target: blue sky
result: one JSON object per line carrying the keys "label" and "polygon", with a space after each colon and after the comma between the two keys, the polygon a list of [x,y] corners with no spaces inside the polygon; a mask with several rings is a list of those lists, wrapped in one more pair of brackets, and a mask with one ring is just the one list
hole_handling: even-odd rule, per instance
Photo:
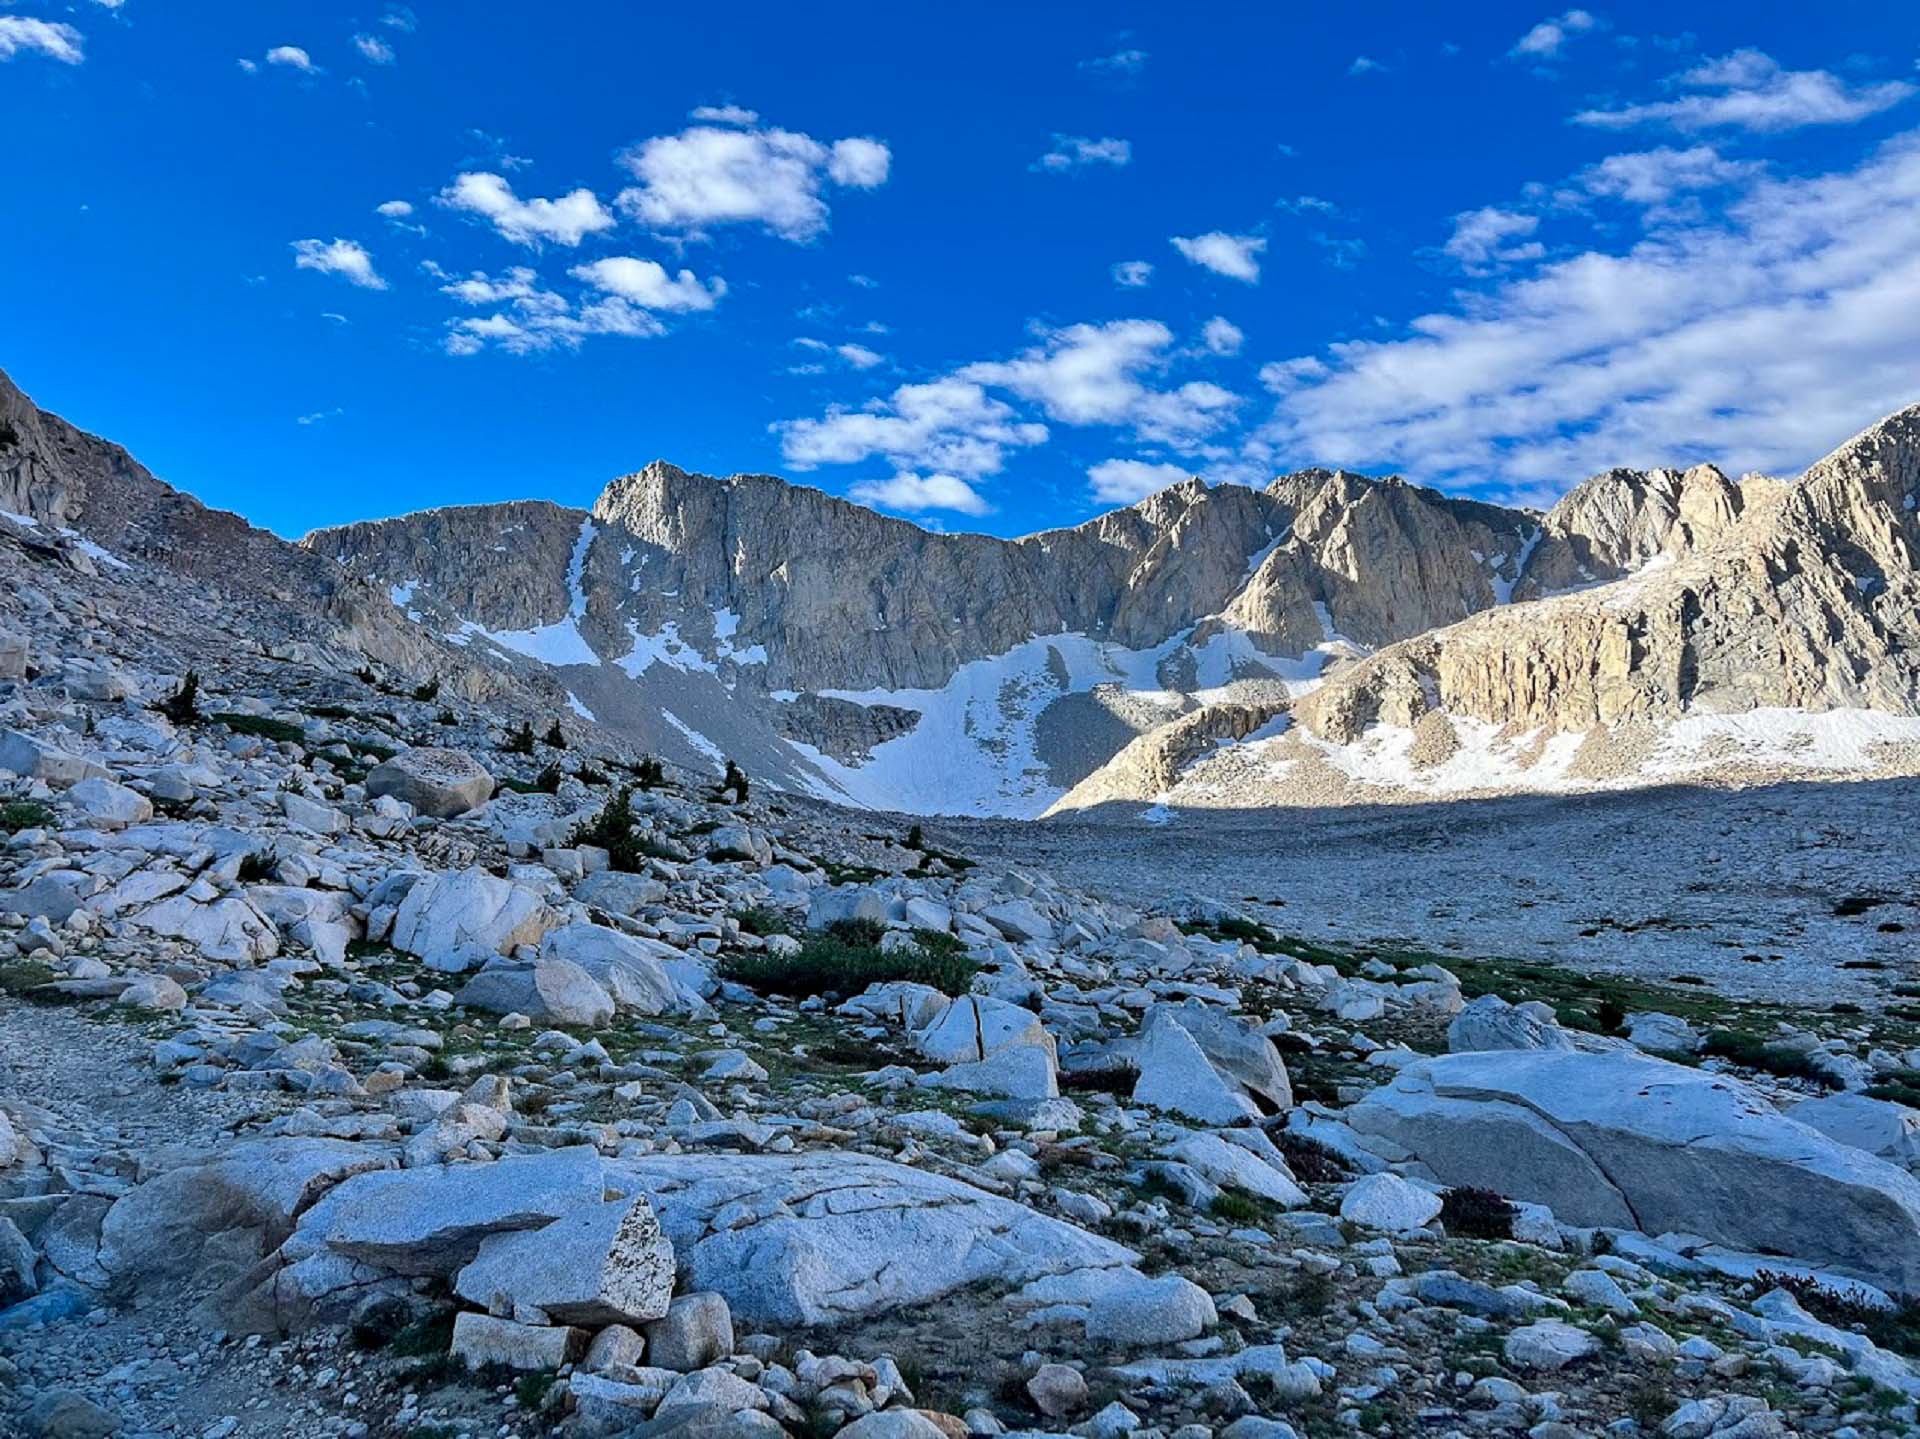
{"label": "blue sky", "polygon": [[1250,484],[1313,462],[1401,474],[1459,492],[1543,504],[1601,467],[1699,461],[1788,473],[1920,391],[1920,17],[1911,3],[1628,4],[1550,12],[1538,4],[778,6],[339,6],[284,0],[0,0],[0,130],[11,138],[0,249],[0,364],[42,404],[124,444],[164,478],[282,533],[432,505],[537,495],[585,505],[609,479],[659,456],[708,473],[775,472],[938,526],[1013,534],[1078,521],[1189,473]]}

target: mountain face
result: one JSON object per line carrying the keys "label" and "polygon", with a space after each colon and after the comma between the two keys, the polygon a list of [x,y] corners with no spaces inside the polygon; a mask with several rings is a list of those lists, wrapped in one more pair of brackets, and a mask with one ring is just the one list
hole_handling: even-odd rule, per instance
{"label": "mountain face", "polygon": [[[768,782],[842,802],[914,812],[1025,815],[1135,801],[1251,805],[1351,798],[1351,791],[1628,779],[1661,756],[1666,731],[1732,716],[1870,715],[1869,738],[1895,738],[1920,708],[1914,511],[1920,408],[1879,424],[1791,483],[1754,477],[1735,484],[1713,468],[1608,471],[1581,484],[1545,515],[1454,498],[1402,482],[1314,468],[1280,477],[1262,490],[1189,481],[1082,525],[1016,539],[938,534],[771,476],[702,477],[659,462],[610,483],[589,511],[536,501],[443,509],[318,531],[294,547],[168,488],[116,447],[46,414],[0,377],[0,508],[50,535],[143,557],[245,604],[264,635],[319,643],[550,713],[570,710],[675,763],[707,770],[729,757]],[[1724,727],[1701,740],[1731,759],[1746,741]],[[1779,750],[1779,724],[1754,737]]]}

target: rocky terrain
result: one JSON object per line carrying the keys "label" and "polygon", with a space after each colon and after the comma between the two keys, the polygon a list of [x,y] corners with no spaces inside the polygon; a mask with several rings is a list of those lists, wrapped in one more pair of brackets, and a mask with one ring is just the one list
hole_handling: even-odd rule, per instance
{"label": "rocky terrain", "polygon": [[[427,599],[427,576],[357,575],[198,505],[10,394],[0,464],[0,1433],[92,1436],[717,1436],[948,1439],[1011,1433],[1154,1439],[1505,1434],[1735,1439],[1920,1435],[1920,978],[1902,938],[1914,923],[1910,782],[1696,793],[1650,845],[1624,794],[1322,815],[1276,860],[1273,817],[1164,814],[1161,828],[925,821],[846,810],[765,784],[757,765],[695,744],[666,759],[592,714],[588,653],[666,591],[631,583],[651,563],[710,607],[712,626],[669,644],[665,609],[630,634],[722,697],[760,667],[794,691],[807,735],[897,744],[914,711],[819,690],[838,664],[868,683],[936,684],[943,661],[830,633],[786,640],[746,591],[713,589],[752,545],[689,538],[770,521],[661,518],[673,506],[837,505],[810,492],[648,471],[584,518],[539,505],[421,517],[446,555],[506,545],[527,564],[468,564],[473,591]],[[1454,527],[1492,544],[1498,517],[1403,487],[1311,475],[1259,495],[1186,488],[1072,534],[1139,595],[1224,617],[1263,575],[1262,641],[1285,649],[1291,553],[1267,520],[1386,533]],[[1706,564],[1764,501],[1695,474],[1604,477],[1567,512],[1609,514],[1607,545],[1571,520],[1531,544],[1552,579],[1639,565],[1679,527]],[[984,602],[954,645],[1012,644],[1025,623],[1081,622],[1150,648],[1166,622],[1051,584],[1048,545],[904,538],[870,516],[872,551],[909,570],[996,565],[1017,623]],[[1172,782],[1210,745],[1245,752],[1294,700],[1273,676],[1204,705],[1087,687],[1075,725],[1169,726]],[[1372,646],[1480,598],[1440,551],[1419,583],[1306,601]],[[1612,832],[1650,876],[1592,896],[1555,853]],[[1898,438],[1810,475],[1809,515],[1904,464]],[[1900,700],[1893,642],[1836,699]],[[1839,602],[1786,529],[1767,529],[1814,593]],[[1891,572],[1905,532],[1886,528],[1858,549]],[[1526,583],[1519,547],[1481,582]],[[1162,658],[1202,655],[1204,616]],[[1899,636],[1865,583],[1860,614]],[[766,586],[819,583],[797,563]],[[1250,552],[1222,566],[1215,530]]]}

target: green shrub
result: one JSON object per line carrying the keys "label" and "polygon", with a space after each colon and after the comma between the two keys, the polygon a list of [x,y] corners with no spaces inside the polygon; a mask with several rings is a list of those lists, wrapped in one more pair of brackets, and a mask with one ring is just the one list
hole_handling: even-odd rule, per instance
{"label": "green shrub", "polygon": [[221,711],[209,717],[215,722],[223,725],[233,733],[279,742],[298,743],[304,739],[304,733],[300,726],[292,722],[269,717]]}
{"label": "green shrub", "polygon": [[1296,1179],[1303,1183],[1339,1183],[1351,1178],[1352,1170],[1347,1161],[1326,1144],[1289,1129],[1282,1129],[1274,1137]]}
{"label": "green shrub", "polygon": [[411,695],[416,701],[425,702],[431,702],[439,696],[441,681],[436,677],[416,686]]}
{"label": "green shrub", "polygon": [[175,693],[155,706],[157,710],[175,724],[189,724],[197,722],[201,718],[198,706],[199,678],[196,671],[188,669]]}
{"label": "green shrub", "polygon": [[638,830],[631,806],[632,790],[624,787],[607,801],[596,818],[575,829],[570,842],[574,845],[593,845],[607,850],[611,869],[636,873],[644,871],[644,862],[648,857],[678,862],[686,857]]}
{"label": "green shrub", "polygon": [[1483,1239],[1512,1239],[1516,1208],[1507,1198],[1490,1189],[1471,1186],[1458,1186],[1443,1193],[1440,1218],[1449,1236]]}
{"label": "green shrub", "polygon": [[1257,1225],[1263,1223],[1267,1216],[1265,1208],[1258,1200],[1237,1191],[1222,1190],[1212,1201],[1209,1207],[1213,1216],[1227,1222],[1239,1225]]}
{"label": "green shrub", "polygon": [[534,752],[536,741],[529,722],[523,721],[518,729],[510,733],[507,739],[503,742],[501,747],[504,752],[531,756]]}
{"label": "green shrub", "polygon": [[45,828],[53,822],[53,813],[47,806],[33,801],[10,801],[0,805],[0,830],[10,834],[29,829]]}
{"label": "green shrub", "polygon": [[560,723],[556,718],[543,738],[543,743],[552,748],[563,749],[567,748],[568,742]]}
{"label": "green shrub", "polygon": [[58,977],[51,967],[44,963],[32,960],[20,960],[0,965],[0,993],[18,997],[39,986],[54,982]]}
{"label": "green shrub", "polygon": [[1781,1077],[1799,1079],[1827,1089],[1840,1088],[1839,1080],[1818,1068],[1807,1055],[1773,1046],[1765,1037],[1746,1031],[1720,1029],[1709,1032],[1702,1047],[1705,1054]]}
{"label": "green shrub", "polygon": [[954,937],[914,930],[915,945],[892,953],[883,953],[876,943],[853,943],[825,930],[805,937],[797,954],[782,957],[769,952],[737,953],[723,959],[721,976],[761,992],[796,997],[831,994],[852,995],[876,983],[902,981],[926,984],[954,996],[966,993],[979,968]]}
{"label": "green shrub", "polygon": [[846,945],[861,947],[877,947],[886,933],[886,925],[873,919],[851,917],[830,922],[823,930],[825,934]]}
{"label": "green shrub", "polygon": [[451,709],[443,708],[436,718],[436,723],[450,727],[457,724],[457,718]]}
{"label": "green shrub", "polygon": [[644,790],[651,790],[663,786],[666,782],[664,765],[658,758],[651,756],[643,756],[635,770],[638,786]]}
{"label": "green shrub", "polygon": [[765,906],[753,906],[736,913],[733,917],[744,933],[762,938],[775,934],[788,934],[792,932],[792,923],[782,912]]}
{"label": "green shrub", "polygon": [[1828,1287],[1813,1277],[1766,1270],[1757,1271],[1754,1279],[1762,1285],[1786,1290],[1815,1318],[1837,1327],[1860,1330],[1878,1346],[1909,1356],[1920,1356],[1920,1297],[1897,1294],[1890,1295],[1894,1307],[1887,1309],[1861,1289]]}

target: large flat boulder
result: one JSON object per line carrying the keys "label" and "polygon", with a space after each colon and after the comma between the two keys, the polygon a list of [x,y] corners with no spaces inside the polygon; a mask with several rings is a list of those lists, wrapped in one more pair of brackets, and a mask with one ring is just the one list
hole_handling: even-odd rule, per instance
{"label": "large flat boulder", "polygon": [[400,905],[393,924],[392,943],[397,950],[424,957],[472,945],[496,953],[507,953],[520,944],[537,944],[557,918],[536,892],[475,867],[465,870],[424,875],[414,882]]}
{"label": "large flat boulder", "polygon": [[563,960],[543,958],[535,963],[496,962],[481,970],[455,995],[459,1004],[499,1014],[518,1013],[543,1024],[585,1028],[601,1027],[613,1019],[616,1004],[608,991],[580,966]]}
{"label": "large flat boulder", "polygon": [[496,1234],[535,1229],[602,1203],[608,1196],[604,1163],[592,1148],[578,1147],[478,1163],[434,1165],[361,1174],[335,1187],[307,1211],[280,1251],[282,1260],[292,1265],[325,1253],[397,1274],[452,1276],[476,1257],[483,1242]]}
{"label": "large flat boulder", "polygon": [[8,771],[28,779],[39,779],[56,788],[64,788],[91,778],[107,779],[109,773],[104,766],[20,731],[8,728],[0,728],[0,771]]}
{"label": "large flat boulder", "polygon": [[788,1156],[662,1155],[607,1161],[610,1183],[631,1185],[650,1200],[676,1253],[682,1289],[715,1291],[725,1297],[736,1317],[760,1325],[815,1325],[926,1302],[986,1279],[1022,1284],[1047,1275],[1130,1266],[1137,1256],[1117,1244],[956,1180],[858,1153],[821,1151]]}
{"label": "large flat boulder", "polygon": [[394,1165],[394,1155],[375,1146],[331,1139],[286,1137],[241,1141],[214,1155],[182,1164],[139,1184],[108,1208],[101,1225],[99,1263],[111,1276],[134,1285],[202,1278],[204,1253],[211,1241],[225,1239],[224,1248],[242,1263],[282,1244],[299,1219],[330,1187],[352,1176]]}
{"label": "large flat boulder", "polygon": [[697,992],[681,982],[662,960],[685,961],[685,956],[663,944],[590,923],[574,923],[549,931],[540,944],[542,961],[565,961],[588,973],[609,995],[619,1009],[650,1016],[671,1013],[707,1014],[710,1008]]}
{"label": "large flat boulder", "polygon": [[1458,1053],[1413,1064],[1342,1116],[1353,1129],[1404,1150],[1421,1173],[1447,1184],[1480,1186],[1551,1207],[1558,1218],[1575,1224],[1694,1234],[1739,1249],[1792,1256],[1904,1292],[1920,1289],[1920,1181],[1897,1167],[1783,1115],[1759,1093],[1735,1080],[1630,1052],[1534,1051]]}
{"label": "large flat boulder", "polygon": [[369,797],[391,796],[410,805],[418,815],[435,818],[450,818],[470,811],[489,801],[496,784],[487,770],[465,751],[434,747],[415,747],[404,751],[377,765],[368,775],[364,786]]}

